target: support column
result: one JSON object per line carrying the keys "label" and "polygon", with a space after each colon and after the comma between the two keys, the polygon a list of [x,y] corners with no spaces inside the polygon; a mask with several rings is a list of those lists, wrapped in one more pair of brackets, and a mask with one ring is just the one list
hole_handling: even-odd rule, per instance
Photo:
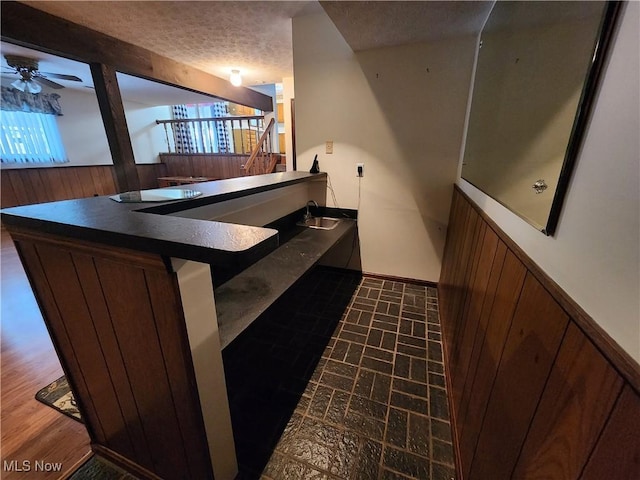
{"label": "support column", "polygon": [[119,192],[131,191],[140,189],[140,184],[135,162],[134,154],[128,129],[122,99],[117,80],[115,68],[102,64],[91,63],[90,66],[98,102],[101,113],[114,166],[117,188]]}

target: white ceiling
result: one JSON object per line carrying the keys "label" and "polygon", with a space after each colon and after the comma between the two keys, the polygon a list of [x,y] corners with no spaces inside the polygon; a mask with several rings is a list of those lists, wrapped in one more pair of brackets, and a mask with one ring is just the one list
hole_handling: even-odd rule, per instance
{"label": "white ceiling", "polygon": [[[281,82],[282,78],[293,76],[293,63],[291,18],[326,11],[345,39],[355,51],[411,43],[440,40],[451,37],[479,33],[494,1],[357,1],[321,2],[304,0],[290,1],[206,1],[27,1],[23,3],[215,75],[227,79],[232,69],[241,69],[245,86]],[[150,105],[167,104],[167,95],[175,95],[176,103],[194,103],[193,93],[122,75],[122,95]],[[83,84],[55,80],[68,88],[92,86],[89,68],[84,64],[8,44],[1,43],[2,54],[11,53],[39,58],[40,71],[71,74],[83,78]]]}

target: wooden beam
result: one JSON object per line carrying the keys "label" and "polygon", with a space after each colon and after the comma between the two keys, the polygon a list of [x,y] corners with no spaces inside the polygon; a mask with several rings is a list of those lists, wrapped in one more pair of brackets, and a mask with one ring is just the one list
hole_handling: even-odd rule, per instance
{"label": "wooden beam", "polygon": [[160,55],[148,50],[131,44],[14,1],[4,1],[0,3],[1,13],[1,40],[90,64],[96,63],[110,66],[116,71],[177,87],[269,112],[273,110],[272,98],[245,87],[234,87],[228,81]]}
{"label": "wooden beam", "polygon": [[125,115],[124,107],[116,76],[116,71],[111,67],[102,64],[92,63],[90,66],[97,98],[103,121],[116,175],[117,191],[122,192],[140,190],[140,185],[135,159]]}

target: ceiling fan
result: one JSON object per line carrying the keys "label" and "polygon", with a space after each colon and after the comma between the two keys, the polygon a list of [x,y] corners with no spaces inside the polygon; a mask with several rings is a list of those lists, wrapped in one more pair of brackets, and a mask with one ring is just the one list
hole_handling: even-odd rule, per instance
{"label": "ceiling fan", "polygon": [[32,58],[15,55],[8,55],[4,55],[9,67],[2,68],[9,68],[14,73],[20,74],[20,78],[11,84],[15,88],[23,92],[26,91],[33,94],[41,92],[41,84],[54,89],[66,88],[64,86],[49,79],[52,78],[70,81],[83,81],[77,76],[63,74],[44,72],[38,71],[38,60]]}

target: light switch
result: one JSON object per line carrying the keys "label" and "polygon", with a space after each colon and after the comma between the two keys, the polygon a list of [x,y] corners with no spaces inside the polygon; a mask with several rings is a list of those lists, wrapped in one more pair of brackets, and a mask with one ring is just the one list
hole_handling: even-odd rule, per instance
{"label": "light switch", "polygon": [[333,154],[333,141],[326,141],[326,154]]}

